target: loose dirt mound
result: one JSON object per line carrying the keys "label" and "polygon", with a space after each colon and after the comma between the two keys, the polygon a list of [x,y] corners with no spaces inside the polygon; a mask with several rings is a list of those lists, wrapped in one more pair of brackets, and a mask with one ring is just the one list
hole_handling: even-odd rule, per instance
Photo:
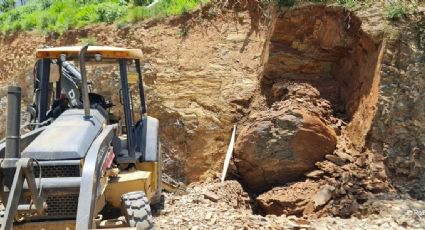
{"label": "loose dirt mound", "polygon": [[[425,202],[401,199],[393,195],[388,195],[372,198],[364,204],[359,206],[359,216],[348,219],[343,219],[336,217],[328,217],[317,219],[300,218],[293,215],[283,216],[270,215],[262,216],[253,214],[249,204],[249,198],[237,181],[227,181],[223,184],[215,181],[207,183],[196,183],[189,187],[186,194],[166,194],[165,207],[154,217],[156,229],[243,229],[319,229],[362,229],[367,230],[398,229],[402,226],[408,229],[420,229],[424,224],[425,219],[421,216],[421,210],[425,210]],[[299,194],[310,195],[324,187],[319,187],[317,182],[303,182],[295,185],[298,189],[289,188],[282,192],[272,189],[285,198],[292,197],[287,201],[293,201],[281,209],[296,203],[299,207],[305,207],[309,199],[302,198]],[[270,203],[271,206],[276,204]]]}
{"label": "loose dirt mound", "polygon": [[393,191],[389,185],[385,169],[382,155],[374,154],[370,151],[360,152],[355,149],[350,141],[342,135],[338,139],[338,144],[337,149],[334,153],[325,156],[327,160],[315,163],[318,169],[305,174],[306,182],[295,182],[281,187],[277,187],[259,196],[257,200],[267,213],[272,214],[281,214],[302,216],[319,217],[330,215],[334,216],[338,216],[346,218],[359,211],[360,205],[367,201],[374,193],[382,193]]}

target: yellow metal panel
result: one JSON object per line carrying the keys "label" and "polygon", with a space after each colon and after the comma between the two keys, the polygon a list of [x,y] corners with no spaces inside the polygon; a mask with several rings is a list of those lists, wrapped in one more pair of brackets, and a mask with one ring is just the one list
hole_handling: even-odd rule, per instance
{"label": "yellow metal panel", "polygon": [[[151,185],[154,191],[158,186],[158,174],[159,176],[158,169],[158,163],[156,162],[143,162],[139,163],[136,163],[136,168],[139,170],[151,172]],[[156,192],[155,190],[154,192]]]}
{"label": "yellow metal panel", "polygon": [[[87,53],[88,56],[92,56],[96,54],[100,54],[104,58],[116,58],[137,59],[142,59],[143,57],[142,51],[139,49],[128,49],[115,47],[103,46],[89,46]],[[67,47],[60,47],[37,49],[36,52],[36,57],[40,59],[43,58],[48,58],[55,59],[59,58],[61,54],[65,54],[68,58],[75,58],[79,56],[79,53],[82,47],[80,46],[71,46]]]}
{"label": "yellow metal panel", "polygon": [[[34,222],[26,223],[13,226],[13,230],[74,230],[75,228],[75,220],[61,220],[59,221],[52,221]],[[118,227],[111,225],[112,226],[107,225],[105,226],[98,226],[97,228],[103,229],[126,230],[137,230],[137,228],[135,227],[121,227],[124,225],[117,225]]]}
{"label": "yellow metal panel", "polygon": [[130,73],[132,72],[128,73],[128,84],[132,85],[136,85],[138,82],[138,74],[136,73]]}
{"label": "yellow metal panel", "polygon": [[54,221],[34,222],[14,225],[13,228],[15,230],[66,230],[74,230],[75,228],[75,220],[63,220],[59,221]]}
{"label": "yellow metal panel", "polygon": [[116,177],[111,178],[106,189],[105,194],[107,203],[109,203],[113,206],[117,208],[121,207],[121,196],[126,193],[136,191],[144,191],[149,199],[153,196],[153,188],[155,188],[151,186],[151,176],[152,176],[151,172],[145,171],[124,172],[126,171],[122,172]]}

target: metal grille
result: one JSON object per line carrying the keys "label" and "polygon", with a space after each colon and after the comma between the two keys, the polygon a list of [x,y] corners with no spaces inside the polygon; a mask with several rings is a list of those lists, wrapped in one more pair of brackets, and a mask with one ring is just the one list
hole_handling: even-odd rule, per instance
{"label": "metal grille", "polygon": [[[59,165],[57,166],[42,166],[42,177],[45,178],[68,177],[79,177],[80,175],[80,169],[79,165]],[[38,178],[39,176],[39,168],[35,165],[33,169],[35,177]]]}
{"label": "metal grille", "polygon": [[48,216],[72,217],[76,216],[77,209],[78,205],[78,194],[71,194],[69,195],[61,195],[49,196],[46,201],[46,202],[48,206],[47,212]]}

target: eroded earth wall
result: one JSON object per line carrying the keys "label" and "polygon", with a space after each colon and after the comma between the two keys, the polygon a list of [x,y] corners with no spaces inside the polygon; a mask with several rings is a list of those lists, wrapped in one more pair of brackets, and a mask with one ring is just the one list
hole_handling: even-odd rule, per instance
{"label": "eroded earth wall", "polygon": [[401,26],[397,32],[390,38],[383,59],[382,75],[379,94],[378,110],[373,122],[372,130],[370,133],[370,145],[375,152],[382,153],[385,157],[385,164],[389,175],[394,185],[399,189],[405,192],[409,192],[414,198],[425,199],[425,189],[423,185],[425,182],[425,60],[425,19],[422,15],[408,24]]}

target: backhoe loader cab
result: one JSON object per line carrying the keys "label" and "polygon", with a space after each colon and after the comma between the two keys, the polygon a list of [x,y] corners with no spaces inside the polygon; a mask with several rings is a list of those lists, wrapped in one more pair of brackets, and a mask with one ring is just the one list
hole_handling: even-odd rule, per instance
{"label": "backhoe loader cab", "polygon": [[[9,87],[6,139],[0,142],[0,160],[1,202],[5,208],[4,214],[0,219],[1,229],[23,229],[27,227],[32,230],[38,226],[57,226],[49,229],[64,229],[68,227],[79,229],[105,228],[117,225],[149,229],[153,227],[150,205],[160,201],[161,193],[161,157],[158,130],[159,124],[158,120],[147,115],[147,109],[144,96],[143,79],[140,61],[142,54],[141,50],[110,47],[92,46],[76,47],[43,48],[36,51],[37,62],[34,71],[34,103],[28,107],[33,120],[25,126],[31,130],[21,136],[20,131],[20,87]],[[104,96],[93,92],[91,82],[87,80],[86,63],[99,63],[113,65],[119,70],[119,86],[114,93],[119,94],[119,104],[114,104],[106,100]],[[121,107],[122,115],[111,113],[112,106]],[[135,83],[138,94],[134,95],[130,89],[129,82]],[[140,106],[140,110],[135,111],[136,104]],[[129,68],[134,72],[129,74]]]}

